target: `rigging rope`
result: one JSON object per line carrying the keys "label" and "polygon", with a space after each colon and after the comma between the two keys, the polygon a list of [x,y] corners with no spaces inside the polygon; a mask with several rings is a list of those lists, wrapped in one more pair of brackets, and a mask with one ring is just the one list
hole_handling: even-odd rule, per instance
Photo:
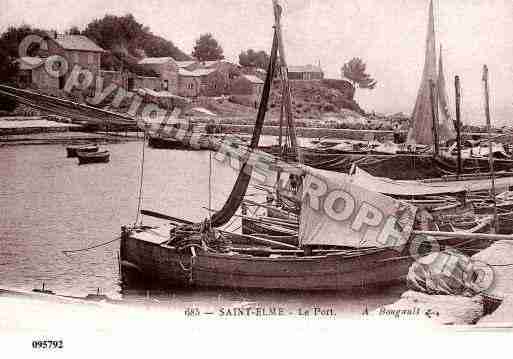
{"label": "rigging rope", "polygon": [[[209,150],[209,169],[208,188],[208,197],[209,209],[212,208],[212,152],[213,151]],[[209,212],[209,217],[211,221],[212,218],[212,212]]]}
{"label": "rigging rope", "polygon": [[65,250],[61,251],[63,254],[68,255],[68,253],[71,253],[82,252],[97,248],[112,243],[121,239],[121,237],[118,237],[114,239],[103,243],[80,249],[70,250]]}

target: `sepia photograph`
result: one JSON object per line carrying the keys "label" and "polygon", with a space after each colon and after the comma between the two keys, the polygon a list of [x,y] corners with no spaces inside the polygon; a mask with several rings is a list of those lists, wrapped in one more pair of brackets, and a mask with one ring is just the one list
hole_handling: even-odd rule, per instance
{"label": "sepia photograph", "polygon": [[420,348],[407,338],[423,338],[453,348],[455,355],[476,354],[493,344],[455,347],[457,338],[498,340],[492,347],[505,349],[513,331],[513,4],[508,0],[106,0],[0,0],[0,345],[10,353],[29,356],[114,354],[128,357],[161,353],[181,343],[174,355],[212,354],[262,356],[341,354],[341,337],[350,348],[343,355],[360,355],[366,346],[380,355],[394,343],[405,347],[399,357]]}

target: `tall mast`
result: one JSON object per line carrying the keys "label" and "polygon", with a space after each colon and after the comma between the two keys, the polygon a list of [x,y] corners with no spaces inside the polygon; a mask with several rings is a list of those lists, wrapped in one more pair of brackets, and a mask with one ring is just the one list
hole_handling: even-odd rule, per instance
{"label": "tall mast", "polygon": [[461,93],[460,80],[459,76],[455,76],[455,100],[456,102],[455,106],[456,110],[456,125],[455,123],[456,130],[457,152],[457,159],[458,175],[462,174],[462,169],[461,146],[461,116],[460,111],[461,97]]}
{"label": "tall mast", "polygon": [[435,157],[439,155],[439,146],[438,125],[439,127],[438,118],[438,106],[436,86],[434,82],[431,80],[429,81],[430,91],[430,98],[432,118],[432,126],[434,146]]}
{"label": "tall mast", "polygon": [[275,21],[275,27],[278,40],[278,47],[280,62],[280,72],[283,85],[282,101],[284,102],[285,115],[290,137],[292,150],[297,153],[297,161],[301,163],[302,159],[301,151],[297,145],[296,131],[292,113],[291,91],[288,76],[288,71],[282,33],[281,22],[282,7],[279,5],[278,0],[273,0],[273,4]]}
{"label": "tall mast", "polygon": [[495,182],[494,163],[492,145],[491,124],[489,102],[489,96],[488,73],[488,69],[487,65],[483,65],[483,75],[482,80],[484,84],[485,113],[486,119],[487,128],[488,136],[489,158],[490,175],[491,183],[491,196],[493,203],[493,225],[492,229],[494,233],[497,231],[498,224],[497,217],[497,212],[495,190]]}

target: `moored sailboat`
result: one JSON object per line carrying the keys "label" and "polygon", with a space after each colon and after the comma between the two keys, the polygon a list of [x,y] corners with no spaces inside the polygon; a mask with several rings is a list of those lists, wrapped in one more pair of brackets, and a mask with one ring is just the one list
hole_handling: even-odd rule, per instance
{"label": "moored sailboat", "polygon": [[[466,243],[470,236],[473,241],[496,239],[500,237],[477,237],[462,233],[436,233],[437,239],[430,237],[415,237],[423,232],[413,232],[417,208],[410,204],[366,189],[354,183],[348,178],[336,182],[312,170],[308,166],[290,165],[282,167],[282,171],[293,171],[295,176],[302,179],[301,209],[298,225],[298,245],[286,243],[274,238],[230,233],[221,229],[235,214],[242,202],[254,169],[254,164],[244,161],[232,191],[223,208],[201,223],[194,223],[180,219],[148,212],[143,212],[170,221],[169,227],[153,228],[138,225],[122,228],[120,254],[121,266],[165,287],[189,285],[210,287],[303,290],[342,290],[362,286],[375,286],[397,281],[405,276],[410,265],[424,250],[412,252],[412,248],[420,248],[419,240],[428,244],[436,242],[437,247]],[[281,33],[280,23],[281,7],[273,0],[276,23],[271,58],[249,151],[257,148],[262,129],[279,46],[284,46],[279,40]],[[253,242],[253,247],[237,247],[234,240],[242,237]]]}

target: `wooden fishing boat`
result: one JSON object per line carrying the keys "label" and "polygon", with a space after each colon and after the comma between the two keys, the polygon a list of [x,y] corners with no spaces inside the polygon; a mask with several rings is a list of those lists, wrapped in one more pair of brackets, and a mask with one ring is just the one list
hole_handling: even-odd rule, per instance
{"label": "wooden fishing boat", "polygon": [[96,144],[86,144],[82,145],[77,145],[67,146],[66,149],[67,153],[67,157],[71,158],[73,157],[77,157],[77,153],[78,151],[91,153],[92,152],[96,152],[100,149],[99,148]]}
{"label": "wooden fishing boat", "polygon": [[191,285],[209,287],[274,289],[291,290],[341,290],[360,286],[364,283],[371,284],[385,284],[404,277],[413,259],[409,256],[404,256],[392,249],[372,251],[366,253],[348,252],[329,253],[312,256],[297,256],[295,252],[289,254],[285,251],[262,250],[267,256],[250,255],[243,252],[215,253],[200,251],[194,257],[187,251],[181,251],[176,247],[168,243],[169,228],[164,228],[159,234],[145,230],[128,232],[123,235],[120,253],[123,268],[127,271],[135,272],[145,280],[167,287],[186,286]]}
{"label": "wooden fishing boat", "polygon": [[[512,237],[461,232],[413,231],[417,207],[353,184],[346,177],[341,184],[323,176],[324,184],[338,194],[344,189],[355,202],[353,207],[359,210],[373,206],[383,217],[400,221],[401,226],[394,226],[393,233],[384,231],[387,221],[371,224],[375,227],[371,232],[355,230],[348,221],[335,219],[326,212],[317,210],[306,202],[309,196],[302,196],[301,211],[298,222],[298,245],[292,244],[283,240],[285,236],[235,234],[220,229],[232,219],[241,205],[252,175],[253,165],[243,162],[233,188],[223,207],[200,224],[148,211],[140,211],[144,215],[149,215],[170,221],[169,226],[153,227],[138,225],[121,227],[120,264],[123,272],[135,273],[147,282],[158,283],[163,287],[187,286],[292,290],[348,290],[358,287],[380,286],[404,278],[416,255],[428,254],[432,242],[436,242],[438,247],[455,246],[463,250],[467,243],[486,245],[487,241]],[[287,63],[282,48],[280,20],[281,10],[276,0],[273,0],[275,19],[274,36],[269,65],[249,150],[254,151],[258,145],[268,105],[271,84],[274,77],[276,61],[279,47],[285,109],[291,109],[290,88],[287,84]],[[316,173],[306,166],[297,166],[298,176],[303,176],[302,186],[308,188],[308,184],[315,183]],[[295,130],[290,111],[286,110],[292,148],[296,150]],[[379,241],[382,233],[387,238],[406,238],[406,242],[397,244],[396,240],[384,244]],[[427,248],[408,240],[418,235],[426,236]],[[281,220],[275,218],[271,221],[255,220],[260,226]],[[240,238],[248,239],[247,245],[233,245]],[[290,227],[286,221],[282,220],[284,227]],[[413,244],[416,250],[413,255],[411,251]]]}
{"label": "wooden fishing boat", "polygon": [[[167,288],[187,286],[206,287],[268,289],[313,291],[320,290],[350,290],[356,288],[379,286],[403,280],[415,258],[409,252],[409,247],[401,248],[341,248],[313,250],[309,256],[301,249],[271,249],[267,247],[258,247],[232,248],[224,253],[200,250],[189,252],[190,247],[177,245],[168,237],[173,225],[157,228],[123,228],[120,252],[121,264],[125,278],[138,278],[145,283],[151,283]],[[472,237],[472,231],[465,235],[448,237],[437,240],[440,249],[450,246],[465,252],[467,247],[474,252],[489,245],[490,241],[485,237]]]}
{"label": "wooden fishing boat", "polygon": [[77,156],[80,164],[101,163],[105,163],[109,162],[110,158],[110,154],[109,151],[105,150],[104,151],[92,152],[87,152],[77,151]]}

